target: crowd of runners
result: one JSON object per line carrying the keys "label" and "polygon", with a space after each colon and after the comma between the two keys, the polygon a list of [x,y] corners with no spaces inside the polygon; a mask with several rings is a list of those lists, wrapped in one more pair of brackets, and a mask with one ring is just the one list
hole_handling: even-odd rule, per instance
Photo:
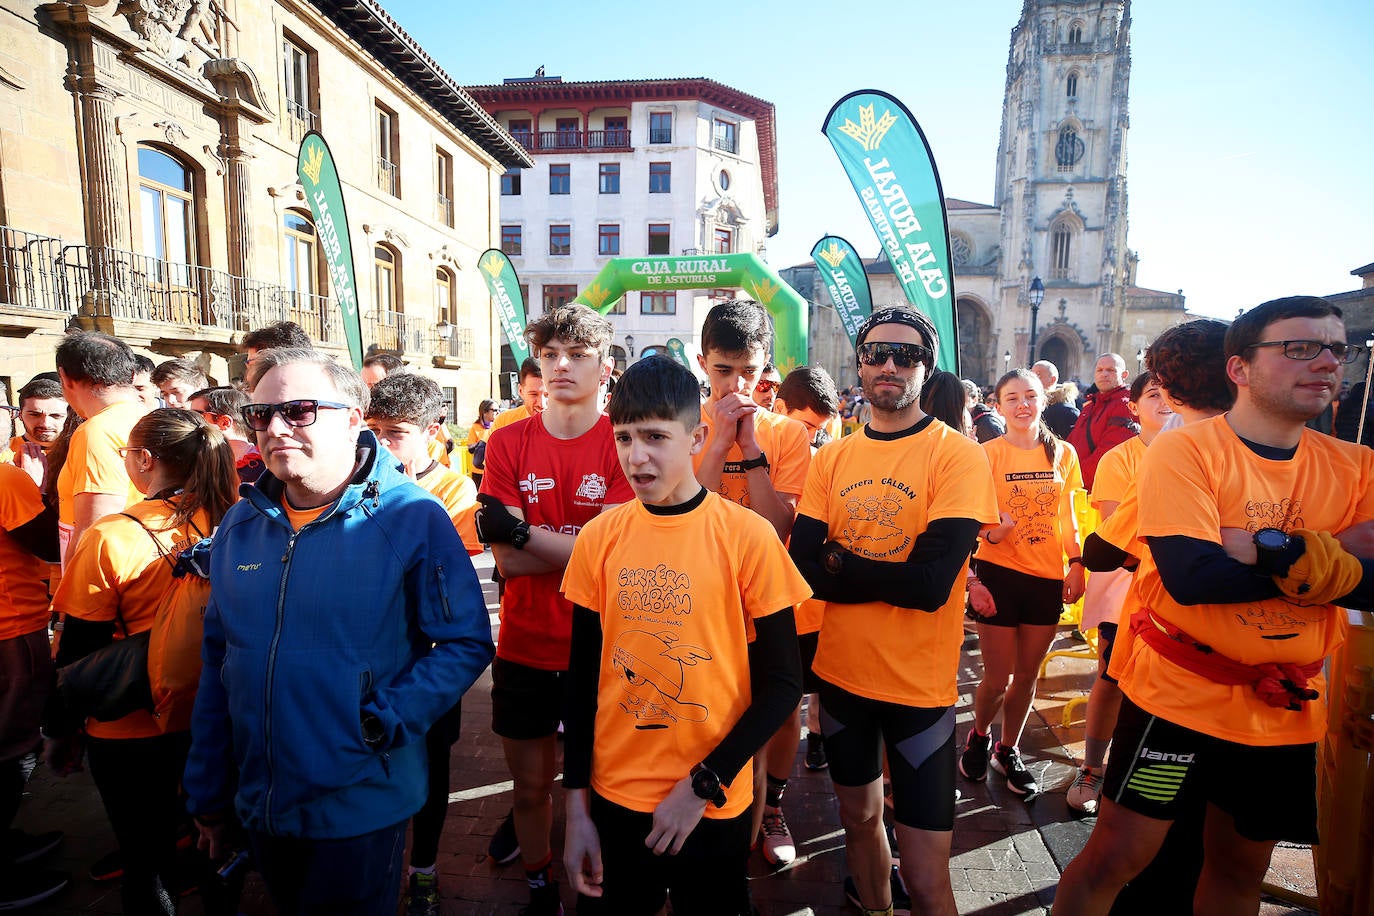
{"label": "crowd of runners", "polygon": [[[1085,754],[1066,800],[1097,823],[1057,888],[1056,914],[1107,914],[1120,893],[1191,898],[1198,914],[1252,913],[1276,842],[1316,843],[1316,744],[1325,729],[1323,663],[1342,637],[1337,607],[1374,607],[1374,451],[1308,428],[1329,409],[1359,348],[1348,344],[1339,309],[1319,297],[1262,303],[1228,324],[1200,318],[1169,329],[1151,344],[1134,380],[1117,354],[1102,354],[1085,398],[1047,363],[1009,370],[988,393],[936,367],[943,346],[930,319],[910,307],[881,308],[862,325],[843,395],[824,368],[774,366],[770,316],[753,300],[715,305],[701,329],[698,373],[658,355],[613,372],[611,323],[583,305],[561,305],[532,320],[514,409],[484,399],[452,435],[440,387],[383,353],[355,372],[320,351],[290,322],[245,334],[246,378],[221,387],[187,359],[154,364],[111,336],[73,331],[15,399],[16,434],[0,459],[0,829],[0,910],[31,906],[61,891],[67,877],[37,866],[62,838],[12,830],[34,752],[59,776],[88,766],[119,844],[91,872],[120,879],[125,914],[172,913],[191,887],[209,914],[236,913],[244,874],[258,871],[279,913],[439,914],[442,899],[436,865],[465,693],[490,665],[492,719],[513,783],[511,810],[488,842],[492,860],[524,869],[531,916],[577,913],[749,916],[749,856],[783,869],[798,857],[785,794],[797,762],[828,773],[843,826],[849,903],[865,914],[957,912],[948,869],[958,784],[997,776],[1016,797],[1042,792],[1019,747],[1044,659],[1068,605],[1096,646],[1100,667],[1088,701]],[[956,730],[957,671],[968,624],[983,662],[967,731]],[[495,643],[471,557],[490,548],[498,575],[501,622]],[[1151,878],[1151,861],[1189,843],[1197,849],[1192,874]],[[555,803],[566,807],[563,841],[552,838]]]}

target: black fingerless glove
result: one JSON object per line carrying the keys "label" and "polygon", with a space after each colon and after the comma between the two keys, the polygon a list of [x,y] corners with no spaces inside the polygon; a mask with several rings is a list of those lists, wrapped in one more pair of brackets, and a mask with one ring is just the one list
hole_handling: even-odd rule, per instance
{"label": "black fingerless glove", "polygon": [[478,536],[482,542],[489,544],[505,544],[511,542],[512,534],[521,523],[498,499],[486,494],[479,494],[477,498],[480,505],[475,515],[475,519]]}

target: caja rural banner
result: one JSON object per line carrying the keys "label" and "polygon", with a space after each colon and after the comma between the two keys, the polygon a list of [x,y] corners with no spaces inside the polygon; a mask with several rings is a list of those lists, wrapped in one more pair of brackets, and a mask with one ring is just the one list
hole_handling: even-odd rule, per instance
{"label": "caja rural banner", "polygon": [[487,249],[478,260],[483,278],[486,282],[518,368],[531,355],[525,334],[526,326],[526,310],[516,272],[508,257],[498,249]]}
{"label": "caja rural banner", "polygon": [[361,369],[363,358],[361,323],[356,290],[355,273],[348,226],[341,185],[332,155],[322,135],[312,130],[305,135],[298,152],[297,172],[312,214],[325,258],[334,295],[342,314],[342,322],[351,360],[355,369]]}
{"label": "caja rural banner", "polygon": [[860,256],[845,239],[835,236],[825,236],[818,241],[811,251],[811,256],[819,269],[821,277],[852,346],[856,345],[858,330],[864,321],[872,312],[871,292]]}
{"label": "caja rural banner", "polygon": [[940,338],[938,367],[958,374],[957,326],[944,199],[938,173],[925,136],[905,105],[892,96],[876,90],[861,90],[844,96],[830,110],[821,129],[836,152],[862,202],[908,300],[932,319]]}

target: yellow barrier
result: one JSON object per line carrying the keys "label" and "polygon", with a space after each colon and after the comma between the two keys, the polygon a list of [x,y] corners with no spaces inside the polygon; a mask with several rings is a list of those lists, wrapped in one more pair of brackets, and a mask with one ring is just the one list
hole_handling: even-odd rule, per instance
{"label": "yellow barrier", "polygon": [[1323,916],[1374,916],[1374,803],[1374,614],[1341,609],[1347,638],[1328,664],[1328,731],[1318,747],[1319,830],[1322,842],[1315,850],[1317,883]]}

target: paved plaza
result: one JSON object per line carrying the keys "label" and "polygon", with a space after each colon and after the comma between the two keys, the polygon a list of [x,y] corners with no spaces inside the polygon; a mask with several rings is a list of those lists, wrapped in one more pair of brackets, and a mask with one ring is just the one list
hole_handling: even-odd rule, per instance
{"label": "paved plaza", "polygon": [[[979,786],[961,780],[951,870],[960,913],[999,916],[1048,913],[1061,869],[1084,844],[1094,822],[1076,818],[1066,807],[1063,793],[1073,775],[1074,755],[1082,751],[1082,708],[1069,729],[1060,726],[1063,706],[1070,698],[1083,695],[1091,682],[1092,662],[1074,659],[1051,660],[1022,746],[1029,765],[1046,791],[1029,803],[1010,793],[995,773]],[[464,702],[464,736],[452,753],[452,802],[438,861],[446,916],[514,915],[528,899],[519,865],[496,868],[486,855],[487,840],[510,806],[510,785],[499,742],[490,732],[490,676],[485,674]],[[841,889],[845,868],[842,833],[827,774],[806,771],[799,761],[783,806],[798,845],[798,861],[781,872],[771,874],[759,855],[751,863],[753,895],[762,916],[801,914],[832,916],[850,912]],[[31,781],[19,823],[31,829],[63,829],[68,835],[62,848],[46,865],[71,871],[73,884],[50,904],[28,910],[38,916],[121,913],[117,885],[96,885],[84,875],[89,864],[115,847],[97,794],[86,773],[61,781],[40,767]],[[1312,895],[1311,853],[1305,850],[1278,850],[1269,881]],[[960,674],[959,735],[969,727],[971,695],[980,673],[976,639],[966,640]],[[256,876],[250,882],[241,907],[245,915],[274,913]],[[1261,911],[1267,916],[1311,912],[1269,900]],[[475,558],[483,580],[489,578],[490,554]],[[494,630],[496,622],[494,588],[485,583]],[[1054,648],[1078,646],[1064,628]],[[561,854],[562,816],[555,825],[555,858]],[[183,913],[200,914],[194,898],[181,908]],[[573,896],[564,885],[564,898],[570,913]],[[561,796],[555,796],[555,808],[561,815]]]}

